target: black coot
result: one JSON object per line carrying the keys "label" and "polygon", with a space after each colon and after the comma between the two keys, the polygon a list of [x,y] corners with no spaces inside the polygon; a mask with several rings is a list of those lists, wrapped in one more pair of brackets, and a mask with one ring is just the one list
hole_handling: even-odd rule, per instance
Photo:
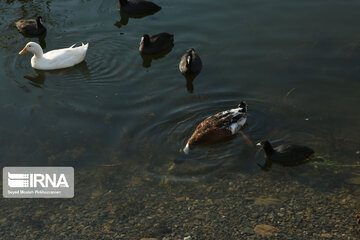
{"label": "black coot", "polygon": [[185,74],[191,74],[198,75],[202,68],[202,62],[200,58],[196,52],[192,47],[191,49],[187,50],[187,52],[183,55],[179,64],[179,68],[182,73]]}
{"label": "black coot", "polygon": [[257,146],[261,146],[264,150],[267,160],[266,166],[272,163],[276,163],[285,166],[295,166],[306,162],[311,156],[314,152],[313,150],[305,146],[296,145],[290,144],[284,144],[279,146],[275,148],[273,148],[269,141],[265,140],[257,144]]}
{"label": "black coot", "polygon": [[140,53],[148,55],[161,53],[162,52],[167,50],[173,46],[174,39],[174,35],[167,33],[160,33],[150,37],[150,36],[146,34],[142,36],[139,48]]}

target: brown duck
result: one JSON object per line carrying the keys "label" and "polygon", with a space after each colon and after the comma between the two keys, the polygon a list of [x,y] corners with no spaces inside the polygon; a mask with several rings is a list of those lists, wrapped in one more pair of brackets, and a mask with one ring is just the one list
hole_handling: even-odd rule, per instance
{"label": "brown duck", "polygon": [[188,154],[191,149],[198,145],[205,144],[210,144],[227,138],[238,133],[244,126],[246,122],[247,118],[247,105],[244,101],[239,104],[237,108],[232,109],[221,112],[207,118],[199,124],[190,138],[187,143],[183,150],[185,154]]}

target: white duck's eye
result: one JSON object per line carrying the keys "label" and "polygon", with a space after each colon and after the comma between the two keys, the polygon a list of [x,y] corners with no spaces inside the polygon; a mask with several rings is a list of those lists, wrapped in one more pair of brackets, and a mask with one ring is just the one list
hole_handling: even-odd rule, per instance
{"label": "white duck's eye", "polygon": [[30,48],[31,46],[32,45],[27,46]]}

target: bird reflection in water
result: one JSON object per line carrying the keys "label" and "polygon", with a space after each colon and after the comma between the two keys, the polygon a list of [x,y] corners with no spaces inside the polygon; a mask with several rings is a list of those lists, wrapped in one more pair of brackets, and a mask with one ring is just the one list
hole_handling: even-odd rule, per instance
{"label": "bird reflection in water", "polygon": [[42,89],[44,85],[45,81],[46,80],[44,71],[34,69],[35,73],[35,76],[25,75],[24,78],[29,80],[29,83],[33,86]]}
{"label": "bird reflection in water", "polygon": [[183,74],[184,78],[185,76],[186,82],[186,86],[187,90],[189,93],[193,93],[194,89],[193,82],[195,78],[196,78],[198,74]]}
{"label": "bird reflection in water", "polygon": [[46,33],[38,37],[38,41],[40,45],[42,48],[43,49],[47,48],[46,47],[46,40],[45,42]]}
{"label": "bird reflection in water", "polygon": [[115,22],[114,25],[119,28],[128,24],[129,20],[129,18],[134,18],[139,19],[143,18],[147,16],[150,16],[156,13],[158,11],[147,14],[131,14],[125,13],[122,11],[120,11],[120,21]]}
{"label": "bird reflection in water", "polygon": [[160,53],[151,55],[141,54],[140,54],[143,60],[142,66],[145,68],[149,68],[151,66],[152,60],[156,59],[160,59],[164,57],[169,53],[171,52],[174,46],[173,44],[171,47],[164,51]]}
{"label": "bird reflection in water", "polygon": [[37,37],[38,41],[38,42],[42,48],[43,49],[47,48],[46,47],[46,40],[45,42],[46,35],[46,31],[45,33],[39,36],[34,36],[23,34],[21,34],[27,38],[31,38],[34,39],[34,38],[36,39]]}
{"label": "bird reflection in water", "polygon": [[81,72],[83,76],[87,78],[88,79],[90,79],[90,72],[88,67],[86,61],[83,61],[73,67],[55,70],[46,70],[48,71],[33,69],[35,73],[32,77],[32,75],[25,75],[24,78],[28,80],[31,85],[38,88],[44,88],[46,77],[45,72],[51,73],[57,75],[63,75],[69,72],[76,70]]}

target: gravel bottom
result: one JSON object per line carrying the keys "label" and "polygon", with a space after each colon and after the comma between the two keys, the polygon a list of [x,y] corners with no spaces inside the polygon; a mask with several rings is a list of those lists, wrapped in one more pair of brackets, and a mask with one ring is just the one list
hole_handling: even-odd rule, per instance
{"label": "gravel bottom", "polygon": [[0,230],[1,239],[174,239],[342,239],[360,239],[359,228],[356,222],[357,210],[360,210],[358,182],[353,179],[351,184],[335,180],[331,174],[308,178],[297,174],[294,170],[246,173],[246,174],[234,171],[221,171],[208,179],[183,182],[171,182],[165,177],[159,179],[144,173],[134,173],[124,166],[98,168],[92,171],[76,171],[75,197],[71,199],[1,199]]}

